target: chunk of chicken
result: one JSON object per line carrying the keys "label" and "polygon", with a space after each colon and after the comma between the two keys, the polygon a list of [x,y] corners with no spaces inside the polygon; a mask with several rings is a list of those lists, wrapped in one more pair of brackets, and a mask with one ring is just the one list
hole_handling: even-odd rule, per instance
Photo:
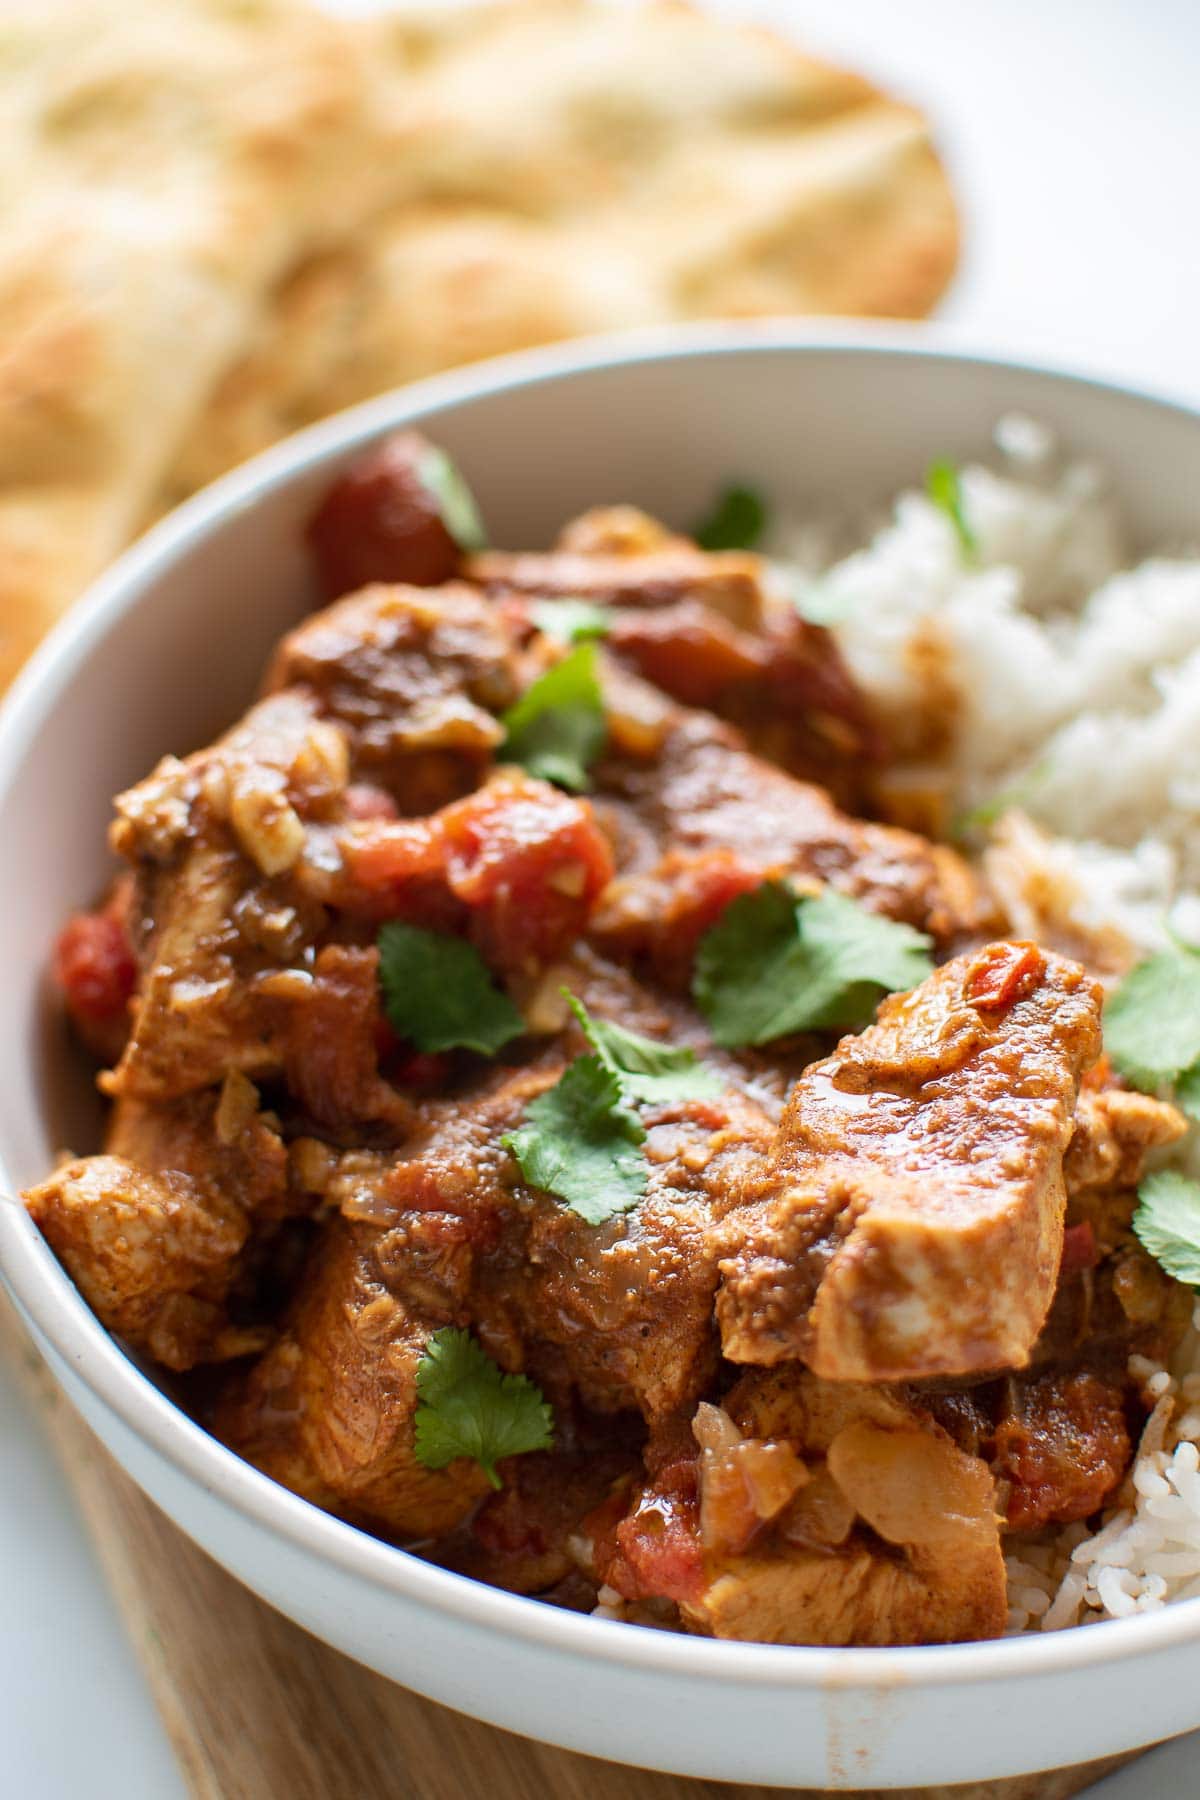
{"label": "chunk of chicken", "polygon": [[575,597],[610,606],[655,608],[694,600],[743,629],[755,629],[765,614],[764,565],[758,556],[739,551],[708,553],[630,509],[616,509],[610,514],[591,514],[569,526],[559,547],[547,553],[488,551],[469,559],[465,566],[466,577],[494,595],[525,595],[535,598]]}
{"label": "chunk of chicken", "polygon": [[875,1025],[808,1070],[794,1088],[767,1166],[747,1179],[739,1209],[715,1229],[724,1281],[716,1306],[725,1354],[734,1361],[771,1364],[798,1357],[829,1379],[893,1381],[1025,1366],[1049,1310],[1062,1254],[1065,1201],[1063,1157],[1072,1132],[1080,1077],[1098,1054],[1100,991],[1080,967],[1029,945],[996,945],[946,964],[910,995],[885,1000]]}
{"label": "chunk of chicken", "polygon": [[396,1291],[396,1237],[384,1231],[334,1218],[326,1227],[308,1272],[299,1303],[280,1338],[245,1377],[228,1391],[217,1410],[215,1429],[225,1442],[299,1494],[331,1498],[337,1509],[405,1537],[441,1536],[466,1516],[489,1486],[477,1464],[461,1459],[436,1472],[422,1466],[413,1453],[417,1365],[434,1330],[452,1321],[415,1312]]}
{"label": "chunk of chicken", "polygon": [[864,776],[882,752],[879,735],[828,631],[801,619],[789,599],[769,588],[758,559],[738,553],[708,554],[633,508],[595,510],[565,527],[555,551],[543,559],[492,554],[472,562],[469,572],[502,593],[573,599],[585,592],[612,610],[606,648],[684,705],[708,707],[744,730],[755,750],[792,772],[820,781],[850,799],[860,795]]}
{"label": "chunk of chicken", "polygon": [[[478,1095],[433,1103],[424,1109],[424,1123],[387,1176],[383,1205],[416,1214],[445,1207],[487,1224],[491,1247],[476,1261],[468,1304],[486,1342],[516,1330],[534,1355],[547,1346],[588,1405],[604,1412],[634,1407],[653,1420],[696,1398],[717,1364],[712,1306],[716,1283],[716,1260],[707,1247],[707,1229],[715,1206],[723,1203],[742,1158],[765,1148],[773,1128],[764,1111],[733,1088],[716,1101],[684,1102],[645,1111],[648,1192],[636,1209],[593,1226],[561,1202],[525,1185],[500,1140],[519,1125],[527,1104],[560,1077],[570,1054],[553,1048],[532,1068],[495,1075]],[[593,1001],[612,982],[594,971],[587,985],[576,968],[575,987]],[[633,1015],[643,1027],[663,1014],[644,1003]],[[621,1021],[631,1023],[631,1004],[627,992]],[[568,1048],[586,1048],[571,1031]]]}
{"label": "chunk of chicken", "polygon": [[[596,785],[615,813],[619,871],[592,920],[592,934],[606,949],[676,985],[686,982],[695,943],[733,897],[775,877],[790,877],[809,885],[829,885],[877,912],[913,924],[944,940],[973,925],[977,905],[973,881],[958,857],[907,832],[852,818],[839,811],[822,788],[802,782],[748,752],[735,730],[706,714],[668,707],[641,684],[622,677],[605,685],[614,719],[614,751],[597,770]],[[644,746],[631,751],[638,725],[644,731]]]}
{"label": "chunk of chicken", "polygon": [[153,1105],[122,1099],[112,1108],[105,1143],[106,1152],[154,1175],[186,1171],[192,1178],[235,1203],[243,1213],[259,1221],[274,1221],[297,1209],[289,1190],[287,1151],[275,1120],[264,1118],[255,1086],[236,1073],[228,1076],[220,1091],[209,1090],[169,1104]]}
{"label": "chunk of chicken", "polygon": [[284,693],[252,709],[235,731],[184,762],[168,759],[145,781],[118,798],[112,843],[138,870],[137,917],[141,968],[129,1039],[115,1073],[104,1084],[111,1094],[166,1099],[219,1080],[232,1068],[254,1077],[278,1067],[288,1014],[277,1006],[271,978],[310,949],[325,920],[324,910],[298,890],[293,878],[306,846],[306,821],[334,816],[343,802],[347,773],[346,745],[337,730],[318,719],[310,700]]}
{"label": "chunk of chicken", "polygon": [[548,1364],[598,1412],[634,1409],[653,1419],[695,1399],[716,1366],[717,1350],[712,1312],[717,1273],[706,1231],[714,1212],[724,1206],[741,1160],[769,1145],[774,1127],[766,1113],[732,1084],[721,1098],[645,1109],[648,1192],[636,1209],[593,1226],[556,1198],[526,1186],[502,1139],[521,1124],[527,1105],[560,1078],[573,1053],[587,1048],[558,991],[563,980],[601,1017],[618,1016],[626,1026],[679,1041],[680,1011],[665,1011],[623,972],[582,954],[549,973],[553,1002],[536,994],[529,1010],[559,1035],[522,1069],[495,1068],[472,1090],[424,1105],[401,1153],[346,1157],[324,1195],[352,1219],[372,1222],[393,1232],[397,1291],[419,1310],[468,1317],[486,1345],[505,1353],[521,1342],[540,1368]]}
{"label": "chunk of chicken", "polygon": [[[289,689],[254,707],[237,730],[185,763],[170,763],[119,801],[114,842],[138,867],[143,965],[127,1041],[116,1070],[101,1082],[111,1095],[166,1100],[219,1081],[232,1068],[255,1080],[283,1073],[308,1115],[336,1130],[359,1124],[403,1130],[407,1106],[378,1075],[375,1046],[380,1022],[375,949],[327,941],[342,934],[360,938],[374,919],[391,917],[472,935],[490,962],[525,974],[576,936],[611,872],[610,852],[588,804],[516,771],[501,772],[470,795],[421,820],[356,817],[359,802],[347,784],[348,752],[339,728],[316,717],[313,697]],[[269,828],[269,841],[298,833],[287,869],[275,866],[254,831]],[[274,795],[281,817],[238,812],[246,795]]]}
{"label": "chunk of chicken", "polygon": [[268,1334],[264,1325],[232,1322],[249,1318],[243,1301],[253,1298],[250,1262],[252,1243],[272,1240],[284,1219],[307,1210],[310,1202],[290,1186],[287,1153],[275,1123],[262,1116],[254,1086],[235,1073],[222,1088],[163,1106],[120,1099],[112,1112],[104,1155],[69,1163],[27,1196],[31,1213],[85,1295],[110,1328],[176,1371],[260,1349]]}
{"label": "chunk of chicken", "polygon": [[1112,1085],[1097,1086],[1091,1079],[1083,1084],[1077,1104],[1074,1130],[1063,1164],[1068,1192],[1074,1197],[1090,1190],[1134,1187],[1142,1174],[1147,1155],[1176,1142],[1186,1133],[1187,1122],[1178,1109],[1153,1097]]}
{"label": "chunk of chicken", "polygon": [[836,1550],[747,1551],[716,1573],[699,1602],[681,1608],[686,1622],[718,1637],[757,1642],[887,1646],[957,1642],[999,1636],[1006,1618],[1004,1570],[994,1512],[992,1480],[984,1464],[964,1456],[943,1434],[915,1425],[885,1429],[864,1421],[846,1426],[829,1448],[827,1471],[860,1520],[893,1551],[889,1556],[855,1536]]}
{"label": "chunk of chicken", "polygon": [[706,708],[740,728],[753,752],[793,775],[820,783],[845,804],[862,800],[865,782],[882,755],[882,741],[827,629],[805,623],[790,606],[758,633],[745,632],[695,600],[653,609],[615,609],[605,648],[685,706]]}
{"label": "chunk of chicken", "polygon": [[297,960],[308,966],[283,966],[240,933],[231,893],[246,894],[243,866],[235,853],[199,845],[189,855],[175,878],[160,883],[161,909],[147,970],[135,1006],[132,1032],[117,1068],[100,1082],[111,1096],[156,1101],[170,1100],[218,1082],[233,1069],[254,1080],[286,1072],[294,1097],[310,1116],[335,1130],[357,1123],[379,1123],[399,1132],[408,1124],[409,1106],[378,1074],[380,1012],[376,949],[331,945]]}
{"label": "chunk of chicken", "polygon": [[647,1115],[648,1194],[635,1211],[592,1228],[562,1205],[540,1205],[530,1223],[527,1254],[533,1268],[523,1285],[521,1310],[525,1331],[560,1348],[586,1403],[601,1409],[635,1405],[651,1423],[696,1399],[715,1372],[718,1351],[711,1316],[717,1277],[707,1231],[715,1203],[720,1204],[745,1156],[760,1153],[771,1136],[771,1123],[756,1105],[731,1090],[717,1100],[664,1106]]}
{"label": "chunk of chicken", "polygon": [[313,615],[282,640],[266,677],[267,691],[297,687],[309,696],[323,718],[334,721],[348,733],[354,769],[365,778],[384,781],[406,813],[426,813],[469,790],[476,783],[505,735],[495,716],[515,699],[518,691],[513,635],[500,610],[467,585],[453,584],[435,589],[398,586],[371,586]]}
{"label": "chunk of chicken", "polygon": [[[1179,1140],[1187,1124],[1175,1106],[1116,1086],[1104,1058],[1084,1078],[1076,1109],[1074,1131],[1064,1159],[1064,1176],[1068,1200],[1063,1253],[1054,1303],[1031,1357],[1034,1369],[1070,1374],[1081,1361],[1123,1387],[1129,1356],[1139,1354],[1160,1363],[1168,1361],[1191,1321],[1192,1291],[1172,1279],[1141,1245],[1131,1228],[1139,1182],[1149,1156]],[[1133,1412],[1138,1404],[1132,1390],[1127,1397]]]}
{"label": "chunk of chicken", "polygon": [[154,1175],[117,1156],[100,1155],[68,1163],[24,1196],[32,1216],[87,1301],[105,1326],[170,1369],[186,1369],[200,1359],[215,1360],[261,1347],[263,1334],[230,1327],[222,1304],[234,1261],[246,1240],[249,1225],[241,1208],[218,1190],[176,1170]]}

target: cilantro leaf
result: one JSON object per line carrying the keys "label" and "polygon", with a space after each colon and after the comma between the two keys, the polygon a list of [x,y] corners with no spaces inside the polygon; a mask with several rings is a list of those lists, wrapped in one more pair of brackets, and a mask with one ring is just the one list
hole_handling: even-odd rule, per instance
{"label": "cilantro leaf", "polygon": [[949,459],[941,458],[931,463],[926,474],[925,486],[928,497],[946,516],[953,527],[964,560],[972,561],[977,559],[979,551],[978,539],[966,516],[959,470]]}
{"label": "cilantro leaf", "polygon": [[1183,948],[1173,948],[1144,960],[1127,975],[1107,1002],[1104,1014],[1104,1043],[1115,1066],[1137,1086],[1152,1089],[1177,1078],[1200,1060],[1200,956]]}
{"label": "cilantro leaf", "polygon": [[634,1209],[646,1193],[648,1169],[641,1147],[648,1133],[630,1102],[656,1104],[675,1099],[715,1097],[725,1085],[700,1063],[691,1049],[666,1045],[594,1017],[566,988],[562,989],[594,1051],[572,1062],[559,1081],[527,1106],[522,1124],[501,1140],[516,1160],[526,1181],[564,1201],[591,1225]]}
{"label": "cilantro leaf", "polygon": [[1039,790],[1054,772],[1052,758],[1042,757],[1015,782],[994,792],[991,796],[956,815],[951,823],[951,836],[961,838],[973,832],[987,829],[999,822],[1006,812],[1018,807],[1026,807],[1035,802]]}
{"label": "cilantro leaf", "polygon": [[636,1114],[623,1105],[619,1077],[596,1054],[577,1058],[554,1086],[528,1104],[523,1123],[501,1141],[515,1158],[526,1181],[558,1197],[590,1224],[600,1224],[613,1215],[631,1211],[645,1195],[648,1170],[640,1149],[647,1132]]}
{"label": "cilantro leaf", "polygon": [[693,531],[693,539],[699,547],[707,551],[751,549],[761,540],[767,524],[767,509],[762,498],[757,492],[743,486],[733,485],[724,490],[710,513]]}
{"label": "cilantro leaf", "polygon": [[575,995],[563,990],[588,1040],[602,1064],[616,1077],[622,1094],[628,1100],[652,1105],[675,1100],[714,1098],[724,1092],[725,1084],[711,1071],[704,1067],[690,1048],[672,1046],[625,1029],[613,1023],[593,1018]]}
{"label": "cilantro leaf", "polygon": [[397,922],[385,923],[378,934],[379,974],[386,1015],[397,1032],[423,1052],[436,1052],[462,1046],[490,1056],[525,1030],[524,1021],[512,1002],[496,985],[476,949],[462,939]]}
{"label": "cilantro leaf", "polygon": [[503,755],[523,766],[529,773],[575,791],[587,790],[589,766],[604,746],[606,730],[594,643],[583,643],[539,677],[501,718],[508,734]]}
{"label": "cilantro leaf", "polygon": [[530,616],[539,631],[562,642],[573,645],[593,639],[601,639],[608,635],[612,626],[612,617],[609,609],[575,597],[566,597],[556,600],[534,600],[529,607]]}
{"label": "cilantro leaf", "polygon": [[796,584],[792,591],[792,603],[798,615],[808,623],[828,628],[841,623],[849,617],[853,609],[853,604],[848,594],[836,592],[829,584],[818,580],[804,579]]}
{"label": "cilantro leaf", "polygon": [[1194,1121],[1200,1122],[1200,1061],[1179,1076],[1176,1082],[1173,1097],[1176,1104],[1184,1114]]}
{"label": "cilantro leaf", "polygon": [[1133,1230],[1143,1246],[1165,1271],[1176,1279],[1194,1287],[1200,1287],[1200,1183],[1174,1170],[1163,1170],[1145,1177],[1138,1187],[1139,1204],[1132,1219]]}
{"label": "cilantro leaf", "polygon": [[538,1388],[524,1376],[502,1372],[467,1330],[446,1327],[433,1334],[416,1369],[418,1404],[415,1416],[415,1456],[424,1467],[436,1470],[463,1456],[479,1462],[494,1489],[503,1486],[495,1465],[501,1458],[549,1448],[553,1437],[553,1414]]}
{"label": "cilantro leaf", "polygon": [[460,471],[446,452],[435,446],[428,446],[421,455],[417,467],[418,476],[423,485],[436,499],[442,522],[451,537],[463,552],[470,553],[485,549],[489,540],[475,499]]}
{"label": "cilantro leaf", "polygon": [[877,916],[851,900],[831,892],[799,899],[785,882],[770,882],[734,901],[699,943],[692,995],[709,1022],[716,1042],[728,1047],[762,1043],[803,1030],[858,1027],[867,1022],[883,993],[914,988],[932,972],[928,938],[908,926]]}

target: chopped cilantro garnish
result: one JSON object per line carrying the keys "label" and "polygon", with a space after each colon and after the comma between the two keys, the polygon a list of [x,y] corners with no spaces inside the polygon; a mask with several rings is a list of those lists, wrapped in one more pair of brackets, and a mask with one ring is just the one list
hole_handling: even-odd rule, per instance
{"label": "chopped cilantro garnish", "polygon": [[700,941],[692,992],[718,1043],[729,1047],[760,1044],[804,1030],[861,1027],[885,992],[910,990],[931,974],[930,939],[908,926],[877,916],[851,900],[828,891],[814,897],[798,897],[785,882],[770,882],[734,901]]}
{"label": "chopped cilantro garnish", "polygon": [[535,600],[529,605],[530,616],[539,631],[562,642],[572,645],[606,637],[611,630],[612,618],[609,609],[578,598],[566,597],[555,600]]}
{"label": "chopped cilantro garnish", "polygon": [[951,836],[957,840],[973,832],[986,830],[997,823],[1007,812],[1020,803],[1021,793],[1015,786],[997,792],[984,801],[955,815],[951,822]]}
{"label": "chopped cilantro garnish", "polygon": [[951,460],[940,458],[931,463],[927,471],[925,484],[928,497],[948,518],[954,529],[963,558],[969,561],[977,559],[979,549],[978,539],[966,516],[959,470]]}
{"label": "chopped cilantro garnish", "polygon": [[442,521],[448,533],[463,552],[470,553],[482,550],[487,546],[487,534],[475,499],[463,476],[446,452],[435,446],[428,446],[419,459],[417,471],[422,484],[436,498]]}
{"label": "chopped cilantro garnish", "polygon": [[423,1466],[437,1471],[461,1456],[478,1461],[494,1489],[503,1486],[495,1464],[506,1457],[549,1448],[553,1438],[553,1414],[538,1388],[526,1376],[501,1372],[467,1330],[446,1327],[433,1334],[416,1369],[418,1404],[415,1416],[415,1456]]}
{"label": "chopped cilantro garnish", "polygon": [[1200,954],[1175,946],[1142,962],[1126,976],[1107,1003],[1104,1016],[1104,1043],[1113,1064],[1138,1087],[1152,1090],[1186,1076],[1194,1077],[1188,1092],[1195,1093],[1196,1066],[1200,1061]]}
{"label": "chopped cilantro garnish", "polygon": [[1176,1080],[1173,1097],[1176,1104],[1191,1120],[1200,1122],[1200,1061],[1184,1072]]}
{"label": "chopped cilantro garnish", "polygon": [[590,1224],[599,1224],[614,1215],[631,1211],[646,1193],[647,1167],[641,1148],[647,1132],[637,1115],[624,1104],[619,1076],[595,1054],[576,1058],[557,1083],[527,1106],[523,1123],[501,1141],[515,1158],[526,1181],[558,1197]]}
{"label": "chopped cilantro garnish", "polygon": [[852,603],[847,595],[835,591],[827,584],[807,577],[794,586],[791,598],[796,611],[807,623],[828,627],[838,624],[848,617],[852,609]]}
{"label": "chopped cilantro garnish", "polygon": [[1200,1287],[1200,1183],[1174,1170],[1163,1170],[1145,1177],[1138,1187],[1139,1204],[1133,1216],[1133,1229],[1143,1246],[1168,1274],[1192,1287]]}
{"label": "chopped cilantro garnish", "polygon": [[392,921],[379,930],[379,975],[387,1017],[397,1032],[423,1052],[438,1052],[461,1046],[490,1056],[525,1029],[522,1017],[507,996],[497,988],[477,951],[463,939]]}
{"label": "chopped cilantro garnish", "polygon": [[652,1105],[678,1100],[713,1098],[724,1091],[725,1084],[714,1073],[703,1066],[691,1048],[672,1046],[627,1030],[615,1024],[593,1017],[576,997],[564,991],[589,1042],[602,1063],[615,1075],[626,1100]]}
{"label": "chopped cilantro garnish", "polygon": [[528,1105],[521,1126],[501,1140],[517,1161],[525,1180],[561,1199],[591,1225],[633,1209],[645,1195],[648,1170],[641,1148],[647,1131],[633,1106],[716,1097],[726,1085],[700,1063],[691,1049],[664,1044],[592,1016],[577,998],[563,989],[594,1053],[577,1058],[556,1084]]}
{"label": "chopped cilantro garnish", "polygon": [[985,830],[997,823],[1009,810],[1030,805],[1036,799],[1037,793],[1053,772],[1053,760],[1049,757],[1043,757],[1022,775],[1020,779],[993,794],[976,805],[956,815],[951,823],[951,835],[958,839],[976,830]]}
{"label": "chopped cilantro garnish", "polygon": [[753,490],[734,484],[724,490],[710,513],[693,531],[694,542],[706,551],[752,549],[761,540],[767,524],[767,509],[761,496]]}
{"label": "chopped cilantro garnish", "polygon": [[524,767],[531,774],[578,792],[588,788],[588,769],[605,744],[606,730],[594,643],[583,643],[543,674],[501,718],[508,734],[502,755]]}

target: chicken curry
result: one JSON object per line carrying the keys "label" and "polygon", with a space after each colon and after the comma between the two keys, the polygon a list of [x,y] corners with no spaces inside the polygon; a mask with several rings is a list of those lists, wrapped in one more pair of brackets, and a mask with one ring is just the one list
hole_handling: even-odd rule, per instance
{"label": "chicken curry", "polygon": [[172,1377],[181,1398],[227,1445],[316,1506],[457,1571],[553,1603],[736,1640],[894,1646],[993,1637],[1006,1627],[1005,1535],[1092,1516],[1125,1480],[1146,1407],[1127,1370],[1131,1354],[1164,1358],[1187,1326],[1192,1298],[1145,1253],[1129,1226],[1143,1160],[1184,1131],[1174,1107],[1122,1085],[1103,1056],[1097,981],[1053,946],[1010,940],[998,906],[955,850],[877,817],[888,748],[826,630],[803,619],[753,553],[700,547],[628,507],[586,513],[544,554],[487,550],[470,495],[443,454],[407,433],[368,452],[336,481],[308,527],[314,566],[329,603],[282,640],[250,712],[211,748],[161,764],[117,801],[111,841],[125,868],[100,907],[68,922],[55,952],[60,989],[111,1106],[103,1153],[67,1161],[26,1197],[35,1221],[103,1324]]}

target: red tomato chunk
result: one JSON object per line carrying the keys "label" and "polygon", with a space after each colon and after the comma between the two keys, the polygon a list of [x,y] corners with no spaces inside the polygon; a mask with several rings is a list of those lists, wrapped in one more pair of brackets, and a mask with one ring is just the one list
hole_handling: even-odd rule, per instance
{"label": "red tomato chunk", "polygon": [[121,1053],[128,1027],[129,1005],[137,982],[137,965],[126,921],[126,894],[120,888],[103,908],[94,912],[74,914],[61,932],[54,947],[53,972],[73,1022],[86,1046],[103,1062],[115,1064]]}
{"label": "red tomato chunk", "polygon": [[351,889],[343,902],[349,909],[441,927],[454,924],[456,909],[464,909],[483,953],[501,969],[520,970],[559,954],[584,927],[595,899],[613,875],[611,851],[588,802],[563,794],[547,784],[512,772],[500,776],[462,801],[456,802],[426,820],[368,822],[353,828],[342,843]]}
{"label": "red tomato chunk", "polygon": [[460,550],[444,524],[437,496],[422,479],[421,464],[431,447],[415,432],[394,435],[356,460],[331,489],[309,524],[308,537],[323,590],[332,600],[374,582],[400,582],[420,586],[434,586],[449,579],[459,566]]}

